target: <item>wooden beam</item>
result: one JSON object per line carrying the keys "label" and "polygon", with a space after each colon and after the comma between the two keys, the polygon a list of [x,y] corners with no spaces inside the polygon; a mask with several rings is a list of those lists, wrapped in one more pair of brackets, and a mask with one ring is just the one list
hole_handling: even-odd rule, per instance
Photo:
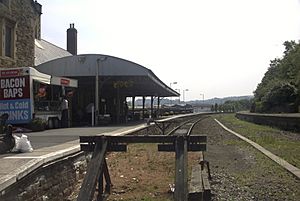
{"label": "wooden beam", "polygon": [[201,166],[202,165],[198,164],[194,166],[193,165],[192,170],[190,183],[189,187],[190,186],[189,190],[188,201],[202,201],[203,199],[203,188],[202,181]]}
{"label": "wooden beam", "polygon": [[[125,144],[109,144],[107,147],[107,152],[126,152],[127,150],[127,145]],[[96,145],[93,143],[89,143],[91,144],[82,144],[80,145],[81,149],[81,151],[92,152],[93,152],[93,149],[94,151]]]}
{"label": "wooden beam", "polygon": [[175,201],[186,201],[188,197],[188,187],[187,160],[188,156],[187,155],[187,140],[183,137],[185,136],[178,136],[176,140],[175,145],[176,150],[175,155],[176,159],[175,164],[175,190],[174,195]]}
{"label": "wooden beam", "polygon": [[211,200],[211,189],[209,181],[209,178],[207,166],[204,166],[204,167],[202,171],[202,179],[204,192],[203,196],[204,200]]}
{"label": "wooden beam", "polygon": [[88,165],[87,172],[84,178],[79,194],[77,198],[77,201],[89,201],[93,200],[94,195],[96,188],[98,177],[102,172],[103,165],[105,157],[107,145],[107,139],[104,137],[102,137],[102,141],[97,143],[95,149],[93,153],[92,158]]}
{"label": "wooden beam", "polygon": [[[187,152],[188,150],[188,152],[192,152],[205,151],[206,149],[206,144],[188,144]],[[174,152],[175,150],[175,145],[173,144],[158,144],[158,151],[167,152]]]}
{"label": "wooden beam", "polygon": [[[132,135],[126,135],[124,136],[105,136],[109,143],[174,143],[176,140],[178,136],[174,136],[154,135],[140,135],[136,136]],[[90,143],[101,142],[102,138],[104,135],[100,136],[80,136],[80,144],[84,143],[86,144]],[[190,136],[184,138],[186,138],[188,142],[195,143],[206,143],[207,141],[207,136],[201,135],[192,135]]]}
{"label": "wooden beam", "polygon": [[104,161],[103,172],[106,184],[105,187],[105,192],[106,194],[110,194],[111,193],[111,189],[112,185],[111,180],[109,173],[109,172],[108,168],[107,163],[105,158]]}

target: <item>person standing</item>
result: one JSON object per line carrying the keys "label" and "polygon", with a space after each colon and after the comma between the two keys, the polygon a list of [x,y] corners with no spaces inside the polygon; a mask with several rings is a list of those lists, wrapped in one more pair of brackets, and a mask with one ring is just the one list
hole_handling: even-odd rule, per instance
{"label": "person standing", "polygon": [[69,113],[68,110],[69,108],[68,101],[65,96],[64,96],[62,100],[61,106],[62,114],[61,120],[62,124],[62,127],[65,128],[69,127],[68,121],[69,117]]}
{"label": "person standing", "polygon": [[124,113],[125,123],[127,123],[128,119],[128,105],[126,101],[125,100],[124,107]]}

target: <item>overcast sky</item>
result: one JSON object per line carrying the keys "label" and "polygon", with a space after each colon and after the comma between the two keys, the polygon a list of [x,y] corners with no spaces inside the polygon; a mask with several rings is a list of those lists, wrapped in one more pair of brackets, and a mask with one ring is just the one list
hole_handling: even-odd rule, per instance
{"label": "overcast sky", "polygon": [[251,95],[267,70],[271,59],[281,57],[284,49],[283,42],[289,40],[300,40],[300,0],[181,0],[106,0],[37,0],[43,5],[42,24],[42,38],[66,49],[66,31],[70,23],[75,23],[75,27],[78,31],[78,54],[95,53],[110,55],[132,61],[152,70],[162,81],[168,85],[173,82],[178,82],[172,85],[172,89],[188,89],[184,96],[186,100],[203,99],[201,94],[205,94],[205,99],[219,97]]}

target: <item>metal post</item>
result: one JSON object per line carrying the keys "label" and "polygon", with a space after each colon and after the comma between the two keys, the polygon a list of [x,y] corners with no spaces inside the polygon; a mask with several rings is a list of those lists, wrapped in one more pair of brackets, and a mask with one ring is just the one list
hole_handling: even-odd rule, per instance
{"label": "metal post", "polygon": [[97,59],[96,73],[95,77],[96,75],[95,80],[95,118],[96,116],[95,120],[95,124],[97,127],[98,123],[98,119],[99,107],[99,67],[100,59]]}
{"label": "metal post", "polygon": [[132,120],[134,120],[135,104],[135,96],[133,96],[132,99]]}
{"label": "metal post", "polygon": [[142,113],[143,117],[142,117],[144,120],[145,110],[144,112],[145,108],[145,96],[143,96],[143,104],[142,109],[143,107]]}
{"label": "metal post", "polygon": [[158,96],[157,109],[157,117],[161,116],[160,115],[160,97]]}
{"label": "metal post", "polygon": [[98,123],[99,109],[99,71],[100,63],[103,64],[101,63],[107,59],[107,57],[105,56],[103,57],[101,57],[97,59],[96,72],[95,79],[96,77],[95,81],[96,79],[95,86],[95,124],[97,127]]}
{"label": "metal post", "polygon": [[153,118],[153,104],[154,98],[155,97],[151,96],[151,118]]}
{"label": "metal post", "polygon": [[189,91],[189,89],[183,89],[183,101],[185,104],[185,91]]}
{"label": "metal post", "polygon": [[180,99],[181,98],[180,89],[176,89],[175,88],[176,92],[178,90],[179,94],[179,100],[178,103],[179,105],[181,100]]}
{"label": "metal post", "polygon": [[[170,87],[172,90],[172,84],[177,84],[177,82],[173,82],[171,84],[170,82]],[[172,103],[172,97],[170,97],[170,106]]]}
{"label": "metal post", "polygon": [[92,116],[92,126],[96,125],[95,124],[94,118],[95,120],[94,115],[95,117],[94,112],[94,107],[93,105],[91,109],[92,113],[91,112]]}

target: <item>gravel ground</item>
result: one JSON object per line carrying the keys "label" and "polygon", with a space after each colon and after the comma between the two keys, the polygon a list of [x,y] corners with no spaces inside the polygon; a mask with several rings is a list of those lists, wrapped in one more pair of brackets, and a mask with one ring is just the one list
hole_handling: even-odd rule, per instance
{"label": "gravel ground", "polygon": [[300,181],[256,150],[230,133],[224,130],[214,121],[213,117],[212,117],[201,120],[195,128],[194,132],[200,134],[206,134],[208,137],[208,143],[207,152],[205,152],[205,159],[209,161],[212,175],[211,186],[213,195],[211,200],[243,200],[247,201],[254,200],[300,200]]}
{"label": "gravel ground", "polygon": [[[213,115],[200,121],[194,128],[194,134],[204,134],[208,136],[207,150],[204,154],[205,158],[210,164],[212,179],[210,182],[212,190],[212,200],[264,201],[283,200],[300,200],[300,181],[285,170],[249,145],[220,127],[213,119],[218,116]],[[172,194],[170,194],[168,184],[173,183],[174,171],[174,154],[168,153],[158,153],[156,150],[156,145],[150,145],[137,144],[130,145],[127,153],[113,153],[108,155],[108,163],[112,180],[114,184],[112,194],[108,200],[144,200],[151,201],[172,200]],[[282,136],[274,135],[279,138],[283,136],[294,140],[299,140],[300,134],[285,132],[280,132]],[[189,167],[199,160],[199,157],[195,151],[195,154],[189,154]],[[68,200],[76,200],[80,185],[80,182],[73,194]]]}

